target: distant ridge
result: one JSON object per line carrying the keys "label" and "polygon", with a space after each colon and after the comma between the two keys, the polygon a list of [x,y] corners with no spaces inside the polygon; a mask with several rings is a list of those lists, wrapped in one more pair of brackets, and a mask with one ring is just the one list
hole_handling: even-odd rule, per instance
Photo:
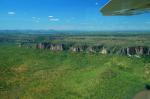
{"label": "distant ridge", "polygon": [[0,30],[0,34],[44,34],[59,35],[103,35],[101,36],[105,35],[104,36],[110,35],[114,36],[113,35],[117,36],[122,35],[150,35],[150,31],[138,31],[134,30],[130,31],[124,31],[126,30],[122,31],[94,31],[78,30],[56,30],[50,29],[52,30],[32,30],[28,29],[30,30]]}

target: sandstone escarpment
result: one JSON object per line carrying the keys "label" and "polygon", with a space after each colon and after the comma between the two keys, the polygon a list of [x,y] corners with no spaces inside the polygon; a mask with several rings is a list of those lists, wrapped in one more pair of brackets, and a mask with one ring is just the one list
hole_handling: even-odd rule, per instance
{"label": "sandstone escarpment", "polygon": [[94,53],[109,54],[116,54],[121,55],[119,54],[123,55],[134,56],[134,55],[141,56],[146,55],[150,55],[150,48],[146,46],[142,46],[128,47],[123,48],[121,47],[107,47],[103,45],[93,45],[79,44],[81,45],[73,44],[56,44],[48,43],[44,42],[46,43],[40,43],[36,45],[36,48],[39,49],[45,49],[53,51],[64,51],[79,52]]}
{"label": "sandstone escarpment", "polygon": [[123,48],[121,52],[123,53],[121,54],[130,55],[128,56],[133,55],[150,55],[150,48],[145,46],[138,46],[134,47],[131,47]]}
{"label": "sandstone escarpment", "polygon": [[36,48],[39,49],[48,49],[54,51],[63,51],[65,48],[64,44],[58,44],[44,43],[40,43],[36,45]]}

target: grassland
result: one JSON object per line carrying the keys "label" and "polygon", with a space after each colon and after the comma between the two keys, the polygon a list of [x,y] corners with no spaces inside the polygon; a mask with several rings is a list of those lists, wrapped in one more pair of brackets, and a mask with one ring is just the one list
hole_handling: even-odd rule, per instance
{"label": "grassland", "polygon": [[51,52],[47,50],[42,50],[22,48],[18,48],[17,46],[10,44],[1,44],[0,47],[0,98],[3,99],[131,99],[135,94],[144,89],[145,84],[150,83],[150,76],[149,78],[150,70],[150,62],[149,57],[144,57],[140,59],[136,58],[130,58],[125,56],[113,55],[90,54],[82,53],[60,52]]}

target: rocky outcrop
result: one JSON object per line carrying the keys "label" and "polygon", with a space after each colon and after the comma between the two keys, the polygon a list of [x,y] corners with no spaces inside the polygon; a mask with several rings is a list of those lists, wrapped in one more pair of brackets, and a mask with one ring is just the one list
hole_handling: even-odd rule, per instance
{"label": "rocky outcrop", "polygon": [[70,51],[75,52],[82,52],[84,50],[82,48],[78,47],[72,47],[71,46]]}
{"label": "rocky outcrop", "polygon": [[129,55],[127,56],[137,55],[141,56],[142,55],[150,55],[150,48],[145,46],[138,46],[136,47],[130,47],[124,48],[121,50],[122,54]]}
{"label": "rocky outcrop", "polygon": [[36,45],[36,48],[39,49],[46,49],[47,45],[47,43],[40,43]]}
{"label": "rocky outcrop", "polygon": [[36,48],[39,49],[48,49],[54,51],[63,51],[65,48],[66,47],[62,44],[58,44],[44,43],[40,43],[36,45]]}
{"label": "rocky outcrop", "polygon": [[44,42],[46,43],[40,43],[36,45],[36,48],[39,49],[47,49],[53,51],[65,51],[80,52],[94,53],[109,54],[115,54],[133,56],[137,56],[137,57],[145,55],[150,55],[150,48],[145,46],[141,46],[129,47],[124,48],[114,47],[106,47],[103,45],[86,45],[82,44],[84,45],[67,44],[56,44],[48,43]]}
{"label": "rocky outcrop", "polygon": [[86,45],[72,45],[69,49],[71,50],[69,51],[76,52],[81,52],[86,51],[86,50],[88,46]]}
{"label": "rocky outcrop", "polygon": [[103,54],[107,54],[108,52],[108,50],[107,49],[103,47],[103,48],[100,53]]}
{"label": "rocky outcrop", "polygon": [[87,48],[87,52],[90,53],[99,53],[103,50],[104,46],[102,45],[93,45],[95,46],[90,46]]}
{"label": "rocky outcrop", "polygon": [[63,51],[64,49],[64,45],[62,44],[57,45],[53,44],[50,45],[50,50],[55,51]]}

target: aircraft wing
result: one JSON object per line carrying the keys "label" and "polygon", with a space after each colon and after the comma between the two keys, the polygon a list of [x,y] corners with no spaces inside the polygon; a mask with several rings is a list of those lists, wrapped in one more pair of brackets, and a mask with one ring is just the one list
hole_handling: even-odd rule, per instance
{"label": "aircraft wing", "polygon": [[148,12],[150,11],[150,0],[109,0],[111,1],[107,3],[101,10],[101,11],[104,16],[126,16],[139,14],[143,13]]}

